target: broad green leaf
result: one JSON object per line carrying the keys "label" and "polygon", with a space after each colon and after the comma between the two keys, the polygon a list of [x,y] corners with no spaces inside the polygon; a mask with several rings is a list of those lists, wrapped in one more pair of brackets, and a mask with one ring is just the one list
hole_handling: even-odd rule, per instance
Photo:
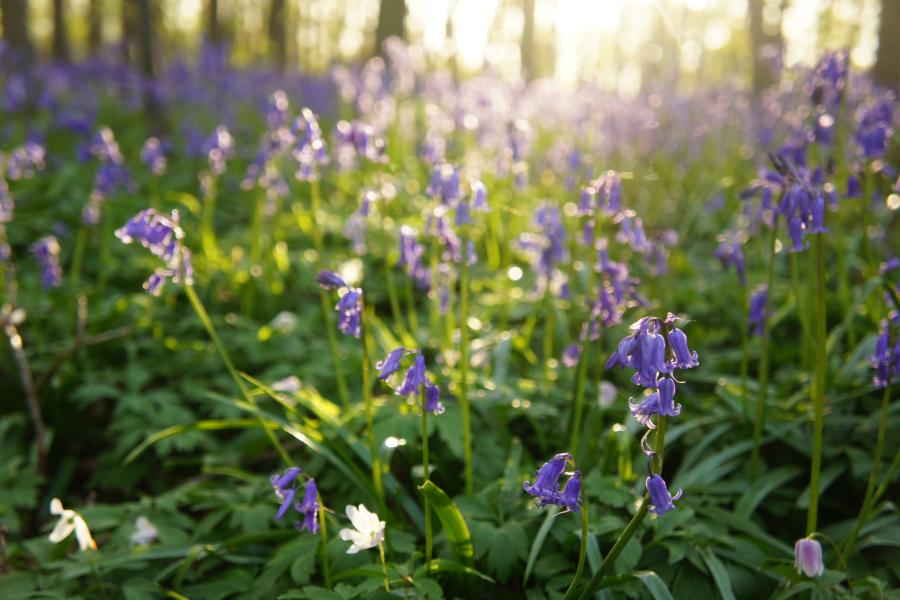
{"label": "broad green leaf", "polygon": [[456,556],[458,560],[464,564],[471,566],[473,554],[473,548],[470,533],[465,521],[456,505],[448,495],[431,481],[427,481],[418,489],[429,501],[432,509],[438,517]]}
{"label": "broad green leaf", "polygon": [[719,592],[723,600],[736,600],[732,590],[730,577],[724,565],[712,551],[707,549],[701,553],[704,562],[708,567]]}

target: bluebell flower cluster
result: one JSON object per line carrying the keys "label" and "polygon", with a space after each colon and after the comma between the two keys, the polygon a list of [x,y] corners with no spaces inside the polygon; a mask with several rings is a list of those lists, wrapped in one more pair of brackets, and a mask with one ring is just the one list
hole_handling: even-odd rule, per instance
{"label": "bluebell flower cluster", "polygon": [[874,370],[873,382],[876,387],[883,388],[891,385],[895,378],[900,375],[900,319],[894,315],[894,319],[886,319],[882,321],[876,344],[874,354],[869,358],[870,364]]}
{"label": "bluebell flower cluster", "polygon": [[17,181],[23,179],[31,179],[39,171],[43,170],[46,165],[46,150],[43,144],[36,141],[27,141],[10,152],[6,158],[5,167],[5,176],[12,181]]}
{"label": "bluebell flower cluster", "polygon": [[140,157],[142,162],[153,175],[159,176],[164,174],[167,166],[166,151],[165,145],[156,137],[150,137],[144,143],[142,147]]}
{"label": "bluebell flower cluster", "polygon": [[60,286],[62,274],[59,262],[60,246],[56,237],[51,235],[42,238],[32,244],[30,248],[41,267],[41,277],[43,288],[48,289]]}
{"label": "bluebell flower cluster", "polygon": [[748,324],[755,336],[762,336],[764,331],[765,321],[767,317],[767,286],[763,285],[758,287],[752,292],[750,300],[748,316]]}
{"label": "bluebell flower cluster", "polygon": [[82,211],[82,219],[85,224],[95,225],[99,222],[102,204],[121,189],[129,189],[132,185],[131,175],[124,162],[124,158],[113,133],[109,127],[101,126],[91,142],[89,148],[90,154],[99,160],[99,165],[94,177],[93,187],[88,200]]}
{"label": "bluebell flower cluster", "polygon": [[381,136],[377,135],[373,126],[358,120],[350,122],[341,120],[337,123],[333,135],[335,159],[339,171],[348,171],[356,168],[360,158],[374,162],[386,162],[386,142]]}
{"label": "bluebell flower cluster", "polygon": [[419,289],[429,289],[431,285],[431,276],[430,271],[425,265],[423,261],[423,257],[425,253],[425,248],[418,240],[418,234],[415,229],[408,225],[403,225],[400,229],[399,240],[400,238],[400,249],[398,263],[414,281]]}
{"label": "bluebell flower cluster", "polygon": [[235,145],[234,139],[227,127],[223,125],[219,125],[209,136],[204,143],[203,150],[207,159],[210,173],[215,177],[219,177],[225,172],[227,165],[227,159],[231,157],[234,153]]}
{"label": "bluebell flower cluster", "polygon": [[857,126],[854,136],[857,148],[857,155],[864,160],[872,160],[884,157],[888,151],[892,134],[893,113],[894,101],[892,97],[881,97],[866,105],[860,107],[857,118]]}
{"label": "bluebell flower cluster", "polygon": [[561,506],[572,512],[577,512],[580,508],[581,475],[577,469],[571,474],[561,490],[559,481],[567,466],[574,463],[572,455],[567,453],[558,453],[536,471],[536,478],[534,483],[527,481],[523,484],[524,491],[533,496],[538,507],[553,505]]}
{"label": "bluebell flower cluster", "polygon": [[168,217],[153,209],[146,209],[136,215],[114,233],[125,244],[136,242],[164,261],[164,266],[156,269],[143,286],[151,295],[159,295],[166,281],[170,280],[177,285],[183,283],[191,286],[193,278],[193,270],[191,265],[190,252],[183,244],[184,233],[179,224],[179,213],[174,209]]}
{"label": "bluebell flower cluster", "polygon": [[720,238],[720,244],[715,253],[715,257],[721,261],[723,268],[727,269],[733,267],[737,275],[739,281],[742,285],[746,285],[746,264],[742,244],[742,232],[734,231],[730,231]]}
{"label": "bluebell flower cluster", "polygon": [[674,502],[681,498],[683,491],[679,489],[674,496],[670,493],[664,480],[659,474],[653,474],[646,479],[646,485],[650,498],[650,511],[660,516],[675,508]]}
{"label": "bluebell flower cluster", "polygon": [[307,479],[304,485],[303,497],[300,502],[296,502],[298,494],[297,486],[300,482],[301,469],[297,467],[290,467],[281,475],[276,474],[269,477],[273,490],[280,504],[274,518],[280,521],[292,509],[297,513],[302,516],[302,520],[294,523],[294,527],[299,530],[306,530],[313,534],[319,531],[318,515],[319,509],[318,492],[315,480],[311,478]]}
{"label": "bluebell flower cluster", "polygon": [[296,139],[296,145],[292,151],[292,155],[298,166],[294,177],[300,181],[312,181],[318,179],[319,175],[318,168],[328,163],[328,150],[316,117],[312,110],[306,107],[301,109],[300,113],[293,123],[291,131]]}
{"label": "bluebell flower cluster", "polygon": [[550,287],[553,282],[565,283],[565,277],[557,266],[569,258],[566,246],[567,236],[560,211],[556,204],[544,203],[535,212],[533,223],[540,233],[523,233],[518,240],[518,247],[530,256],[534,268],[538,275],[538,291],[542,292]]}
{"label": "bluebell flower cluster", "polygon": [[340,296],[335,308],[339,315],[338,327],[344,334],[359,338],[361,334],[361,315],[363,308],[363,291],[359,288],[355,288],[347,284],[342,277],[336,273],[328,271],[321,271],[317,277],[317,282],[323,289],[331,291],[335,290],[339,292]]}
{"label": "bluebell flower cluster", "polygon": [[375,364],[379,379],[389,384],[400,369],[403,358],[410,355],[414,357],[412,365],[407,369],[405,375],[395,389],[397,395],[408,397],[424,392],[425,396],[425,410],[438,415],[443,413],[445,409],[440,400],[440,388],[427,376],[425,359],[421,351],[398,347],[390,352],[384,359]]}

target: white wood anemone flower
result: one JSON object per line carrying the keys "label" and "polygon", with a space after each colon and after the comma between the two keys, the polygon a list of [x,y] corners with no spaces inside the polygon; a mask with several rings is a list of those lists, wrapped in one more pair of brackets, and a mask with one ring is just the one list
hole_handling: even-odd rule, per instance
{"label": "white wood anemone flower", "polygon": [[81,515],[72,510],[64,508],[61,502],[58,498],[54,498],[51,502],[50,507],[50,513],[54,515],[59,515],[60,518],[49,537],[50,542],[56,544],[67,538],[74,529],[80,550],[85,551],[89,548],[96,549],[97,547],[96,543],[92,537],[87,524]]}
{"label": "white wood anemone flower", "polygon": [[357,508],[351,505],[346,506],[345,512],[355,529],[344,528],[339,532],[340,538],[345,541],[350,541],[351,545],[347,552],[349,554],[354,554],[360,551],[378,546],[384,538],[385,522],[380,520],[376,514],[370,511],[361,503]]}
{"label": "white wood anemone flower", "polygon": [[158,536],[158,530],[150,520],[144,516],[138,516],[135,522],[135,529],[130,538],[131,545],[146,545],[152,543]]}

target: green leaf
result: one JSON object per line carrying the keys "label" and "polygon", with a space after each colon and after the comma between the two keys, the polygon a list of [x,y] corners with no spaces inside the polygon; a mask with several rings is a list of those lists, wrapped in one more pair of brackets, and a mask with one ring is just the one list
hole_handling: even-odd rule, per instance
{"label": "green leaf", "polygon": [[550,510],[547,514],[532,543],[527,562],[523,579],[523,587],[525,587],[538,556],[555,518],[560,512]]}
{"label": "green leaf", "polygon": [[700,553],[712,575],[715,583],[723,600],[736,600],[732,590],[730,577],[724,565],[714,553],[708,549]]}
{"label": "green leaf", "polygon": [[431,481],[427,481],[418,489],[429,501],[432,509],[438,517],[445,533],[452,546],[454,553],[458,560],[464,564],[472,566],[473,548],[470,533],[462,514],[449,496]]}
{"label": "green leaf", "polygon": [[620,574],[604,578],[597,589],[602,590],[629,583],[634,581],[638,581],[643,584],[654,600],[673,600],[673,597],[665,584],[662,580],[655,572],[649,571],[638,571],[632,574]]}
{"label": "green leaf", "polygon": [[[476,577],[493,584],[495,580],[487,575],[473,568],[449,559],[439,558],[434,558],[431,563],[431,573],[456,573],[468,575]],[[416,571],[419,573],[425,573],[425,566]]]}
{"label": "green leaf", "polygon": [[783,467],[767,473],[746,490],[736,505],[735,514],[742,517],[747,518],[751,515],[759,504],[773,491],[777,489],[801,473],[803,469],[796,467]]}
{"label": "green leaf", "polygon": [[260,426],[256,419],[222,419],[220,420],[205,420],[192,423],[177,425],[170,427],[153,434],[128,454],[122,463],[127,466],[150,447],[166,439],[196,431],[211,431],[235,429],[250,429]]}

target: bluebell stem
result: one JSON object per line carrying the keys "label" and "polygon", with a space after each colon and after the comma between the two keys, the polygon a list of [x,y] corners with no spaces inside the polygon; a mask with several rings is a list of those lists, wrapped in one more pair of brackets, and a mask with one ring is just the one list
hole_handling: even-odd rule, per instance
{"label": "bluebell stem", "polygon": [[42,272],[42,283],[44,288],[48,289],[59,286],[61,282],[62,272],[59,263],[60,246],[56,237],[51,235],[40,239],[32,244],[30,248],[35,257],[41,266]]}
{"label": "bluebell stem", "polygon": [[650,505],[649,510],[659,516],[663,515],[667,512],[675,508],[674,502],[681,498],[683,490],[679,490],[675,495],[671,495],[663,478],[659,474],[654,474],[646,479],[646,485],[650,498]]}
{"label": "bluebell stem", "polygon": [[798,574],[804,574],[810,578],[820,576],[824,573],[824,569],[822,549],[820,543],[811,537],[805,537],[796,541],[794,549],[794,553],[795,557],[794,564]]}

